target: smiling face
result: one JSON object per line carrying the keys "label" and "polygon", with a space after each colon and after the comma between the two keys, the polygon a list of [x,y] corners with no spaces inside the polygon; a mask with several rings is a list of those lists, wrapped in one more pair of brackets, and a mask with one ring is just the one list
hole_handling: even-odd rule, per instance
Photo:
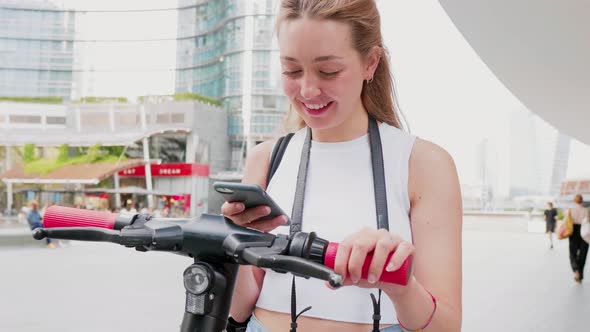
{"label": "smiling face", "polygon": [[361,93],[364,80],[372,76],[371,67],[362,60],[360,55],[352,46],[350,27],[345,23],[329,20],[317,20],[305,18],[284,21],[280,26],[278,36],[281,57],[283,88],[295,110],[303,119],[308,126],[317,131],[326,131],[343,130],[360,119],[367,118],[361,102]]}

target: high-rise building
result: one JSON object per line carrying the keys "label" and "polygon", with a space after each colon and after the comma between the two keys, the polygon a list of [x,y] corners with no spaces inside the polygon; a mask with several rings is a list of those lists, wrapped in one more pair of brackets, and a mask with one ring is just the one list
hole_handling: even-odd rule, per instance
{"label": "high-rise building", "polygon": [[212,1],[190,0],[179,0],[178,28],[176,93],[191,92],[219,99],[229,113],[228,131],[232,144],[232,168],[240,169],[244,154],[254,143],[270,138],[282,119],[288,104],[280,89],[280,66],[278,50],[273,33],[275,13],[278,8],[278,0],[224,0]]}
{"label": "high-rise building", "polygon": [[561,182],[565,179],[569,158],[570,138],[566,136],[537,116],[527,110],[520,110],[512,112],[511,135],[511,196],[535,195],[550,196],[557,196],[560,190]]}
{"label": "high-rise building", "polygon": [[72,86],[73,56],[73,43],[75,27],[75,12],[61,8],[50,1],[30,0],[0,0],[0,96],[21,97],[37,97],[44,96],[70,98]]}
{"label": "high-rise building", "polygon": [[554,147],[555,157],[553,161],[553,165],[551,178],[549,191],[551,195],[555,196],[560,193],[561,187],[562,182],[566,179],[569,159],[569,155],[571,143],[571,138],[563,133],[558,133],[557,141]]}

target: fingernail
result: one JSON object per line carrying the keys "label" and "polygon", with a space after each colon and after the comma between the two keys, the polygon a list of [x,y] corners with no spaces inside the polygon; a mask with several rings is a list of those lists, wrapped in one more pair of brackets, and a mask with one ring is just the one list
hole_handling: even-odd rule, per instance
{"label": "fingernail", "polygon": [[271,211],[272,210],[268,207],[265,207],[263,211],[264,211],[263,214],[264,212],[267,216]]}
{"label": "fingernail", "polygon": [[356,277],[352,277],[351,275],[351,279],[354,284],[357,284],[359,281],[360,280]]}
{"label": "fingernail", "polygon": [[369,274],[368,278],[368,282],[372,284],[373,284],[377,281],[377,277],[373,274]]}
{"label": "fingernail", "polygon": [[245,209],[245,205],[241,203],[237,204],[237,206],[238,210],[243,211]]}
{"label": "fingernail", "polygon": [[283,224],[286,224],[288,222],[288,218],[285,216],[282,217]]}
{"label": "fingernail", "polygon": [[396,265],[392,262],[387,265],[386,270],[387,272],[391,272],[397,270],[397,269]]}

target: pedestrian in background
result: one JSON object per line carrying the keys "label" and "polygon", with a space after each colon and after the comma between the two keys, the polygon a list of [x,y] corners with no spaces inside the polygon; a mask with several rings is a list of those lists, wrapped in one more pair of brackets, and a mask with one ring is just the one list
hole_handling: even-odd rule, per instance
{"label": "pedestrian in background", "polygon": [[582,195],[578,194],[574,197],[575,207],[571,208],[570,210],[574,225],[574,229],[572,234],[569,238],[569,246],[570,262],[574,275],[575,281],[581,283],[584,277],[584,268],[588,251],[589,244],[585,242],[580,233],[582,223],[587,222],[587,218],[589,218],[589,212],[583,205],[583,199]]}
{"label": "pedestrian in background", "polygon": [[[37,201],[33,200],[29,202],[29,210],[27,213],[26,217],[31,230],[34,230],[38,228],[42,228],[43,226],[42,219],[41,215],[38,210],[38,205]],[[47,247],[50,248],[54,248],[55,244],[48,238],[46,238]]]}
{"label": "pedestrian in background", "polygon": [[558,213],[556,209],[553,207],[553,203],[552,202],[548,202],[547,204],[547,208],[544,212],[546,224],[546,232],[549,236],[550,244],[550,249],[553,249],[553,234],[555,231],[555,226]]}

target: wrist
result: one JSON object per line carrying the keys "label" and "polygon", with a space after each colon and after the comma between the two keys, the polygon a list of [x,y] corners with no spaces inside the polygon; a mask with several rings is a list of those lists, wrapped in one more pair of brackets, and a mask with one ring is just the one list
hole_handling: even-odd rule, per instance
{"label": "wrist", "polygon": [[[437,309],[437,299],[418,281],[412,276],[407,285],[398,289],[391,287],[384,290],[393,302],[396,312],[399,324],[403,327],[404,331],[421,331],[430,324]],[[404,326],[414,327],[419,326],[419,329],[409,329]]]}
{"label": "wrist", "polygon": [[418,294],[420,290],[421,286],[413,275],[409,279],[407,285],[403,286],[391,284],[383,284],[381,288],[390,298],[394,303],[397,302],[404,301],[406,298],[414,296],[413,294]]}

